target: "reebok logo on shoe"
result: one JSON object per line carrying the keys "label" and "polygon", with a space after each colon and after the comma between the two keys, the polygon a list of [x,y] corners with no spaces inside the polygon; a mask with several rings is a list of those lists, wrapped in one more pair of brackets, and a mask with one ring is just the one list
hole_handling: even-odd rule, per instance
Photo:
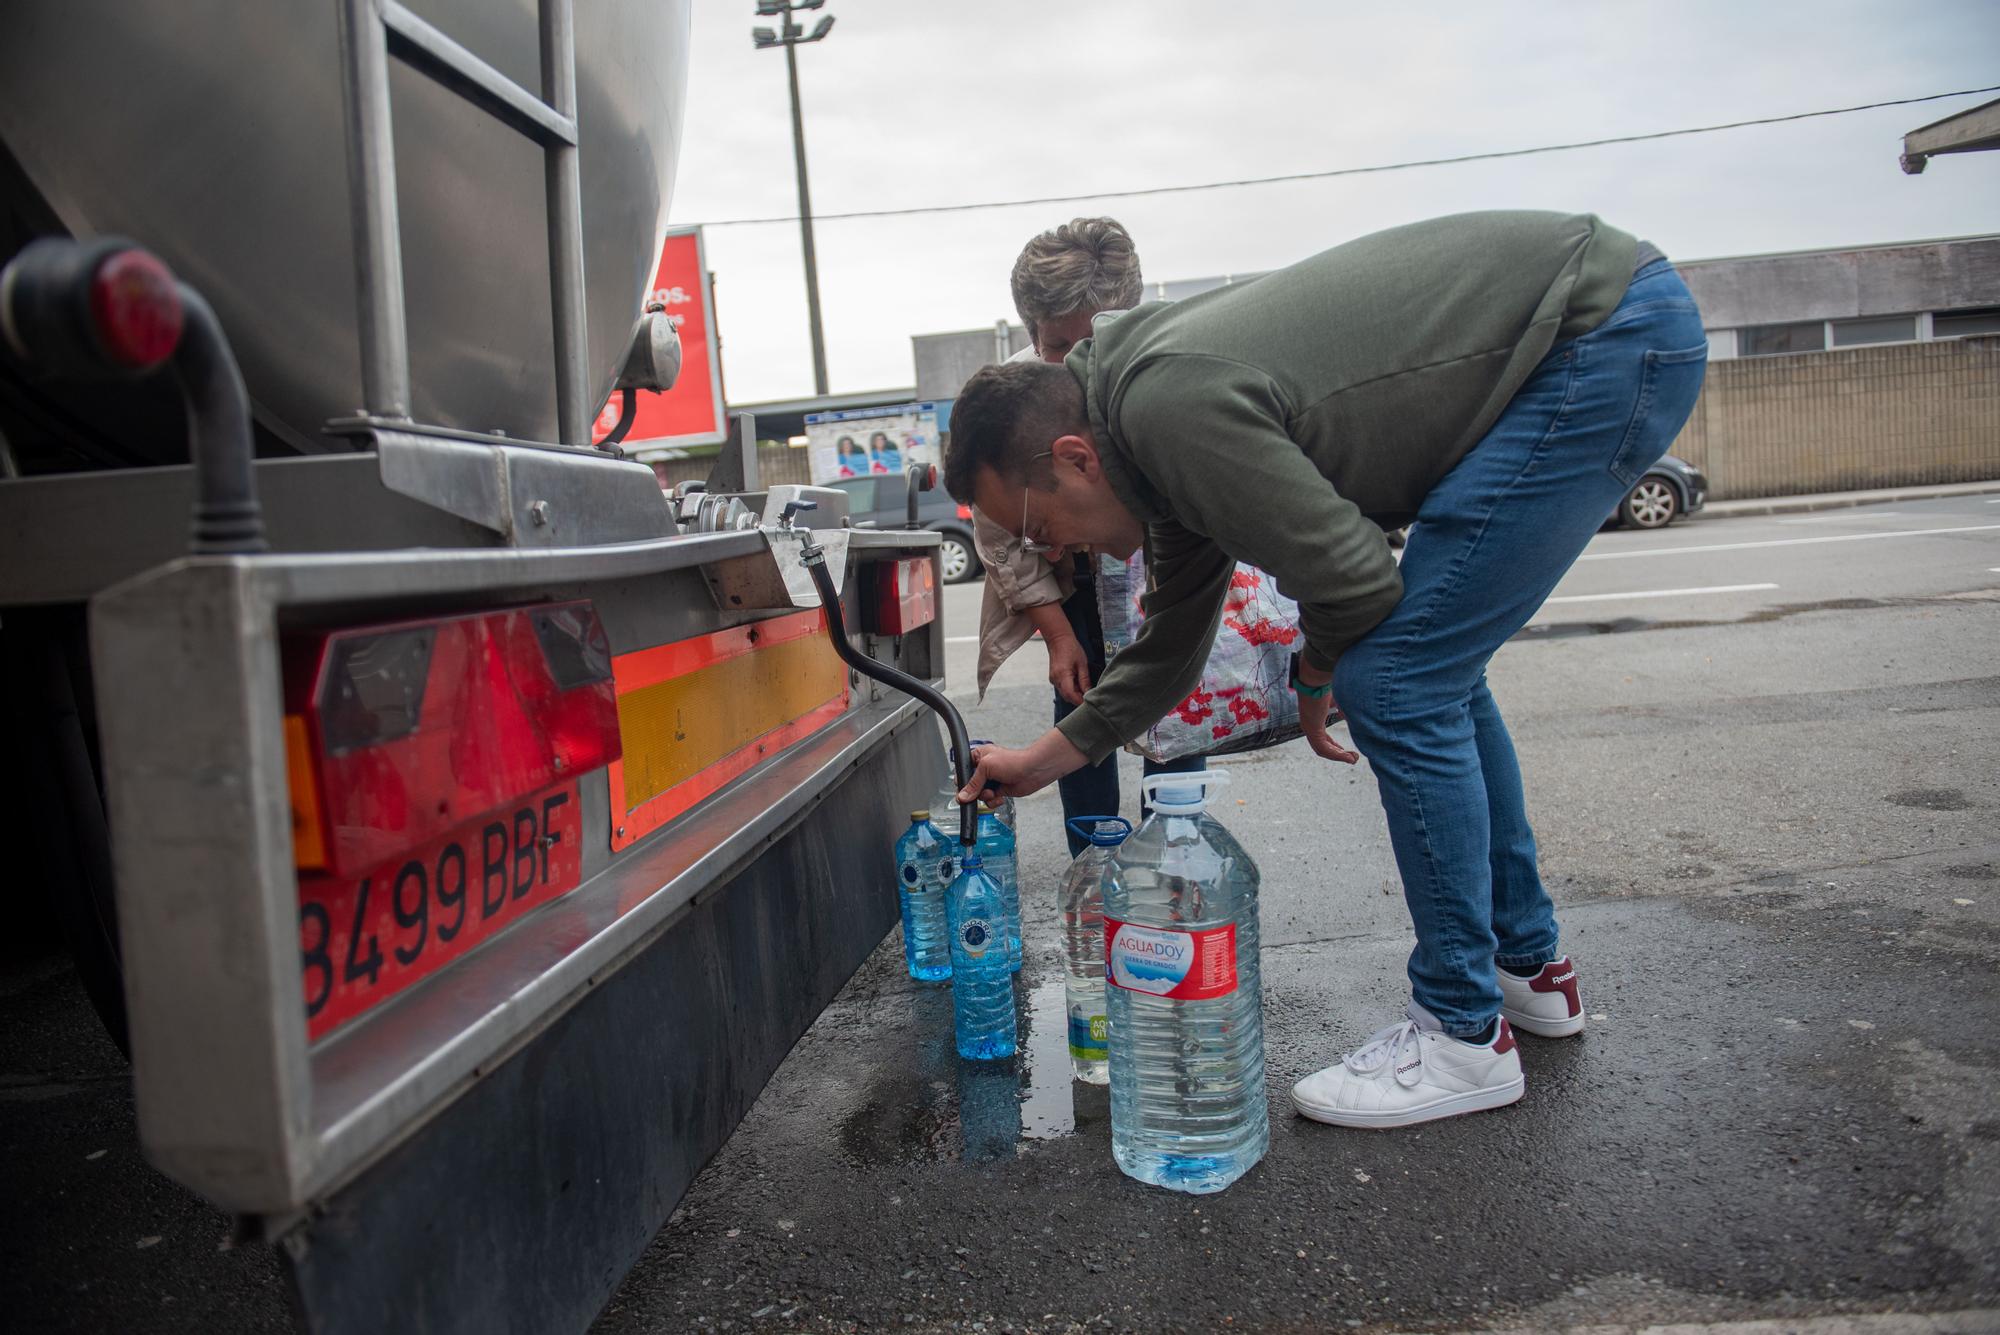
{"label": "reebok logo on shoe", "polygon": [[1566,956],[1544,965],[1539,973],[1531,978],[1521,978],[1502,968],[1498,972],[1502,1001],[1502,1015],[1515,1026],[1538,1037],[1556,1038],[1577,1035],[1585,1028],[1586,1016],[1581,1002],[1576,970],[1570,958]]}

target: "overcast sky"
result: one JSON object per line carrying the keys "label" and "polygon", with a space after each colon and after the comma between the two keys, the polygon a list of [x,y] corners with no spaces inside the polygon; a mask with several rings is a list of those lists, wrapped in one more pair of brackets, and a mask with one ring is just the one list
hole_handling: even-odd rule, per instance
{"label": "overcast sky", "polygon": [[[1687,127],[2000,84],[2000,4],[1992,0],[1699,0],[1427,6],[1263,0],[971,4],[946,0],[828,0],[834,33],[798,52],[815,213],[1119,190],[1358,166]],[[1594,211],[1685,259],[2000,231],[2000,152],[1935,159],[1921,177],[1897,171],[1901,134],[1986,99],[1975,97],[1657,142],[1377,175],[1102,202],[819,223],[816,233],[831,390],[836,393],[912,385],[911,334],[980,327],[1012,314],[1007,271],[1028,236],[1077,214],[1111,213],[1134,233],[1149,281],[1275,268],[1360,234],[1424,216],[1499,206]],[[671,219],[680,224],[797,213],[783,52],[753,50],[754,0],[695,0],[686,130]],[[792,223],[707,228],[732,404],[810,395],[812,380],[798,224]]]}

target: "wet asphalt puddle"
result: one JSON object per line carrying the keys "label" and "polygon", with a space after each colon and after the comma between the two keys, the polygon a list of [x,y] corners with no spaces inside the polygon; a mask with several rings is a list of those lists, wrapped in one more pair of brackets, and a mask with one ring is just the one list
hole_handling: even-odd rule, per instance
{"label": "wet asphalt puddle", "polygon": [[1065,991],[1061,975],[1032,987],[1017,978],[1015,988],[1019,1046],[1016,1056],[999,1062],[960,1059],[954,1048],[949,984],[927,985],[910,995],[913,1060],[907,1067],[874,1072],[864,1098],[842,1123],[841,1144],[847,1156],[862,1164],[933,1162],[956,1158],[968,1163],[987,1163],[1014,1158],[1027,1144],[1081,1134],[1109,1135],[1108,1089],[1072,1079],[1068,1054]]}

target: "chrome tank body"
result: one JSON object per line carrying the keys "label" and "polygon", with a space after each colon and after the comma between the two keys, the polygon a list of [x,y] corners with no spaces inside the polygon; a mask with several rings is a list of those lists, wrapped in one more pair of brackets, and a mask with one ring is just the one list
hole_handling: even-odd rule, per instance
{"label": "chrome tank body", "polygon": [[[261,422],[302,451],[335,448],[322,426],[363,408],[337,4],[329,0],[7,0],[0,15],[0,140],[61,225],[77,235],[120,233],[154,250],[215,305],[242,365]],[[414,415],[420,422],[542,441],[557,440],[544,158],[538,146],[394,59],[390,71]],[[578,0],[574,13],[589,380],[594,406],[608,395],[652,279],[668,211],[682,127],[691,0]],[[410,0],[410,8],[532,93],[541,93],[537,0]]]}

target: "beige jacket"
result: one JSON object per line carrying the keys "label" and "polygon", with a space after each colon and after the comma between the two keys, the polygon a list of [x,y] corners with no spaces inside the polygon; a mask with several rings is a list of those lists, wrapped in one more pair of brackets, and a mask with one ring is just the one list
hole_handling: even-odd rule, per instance
{"label": "beige jacket", "polygon": [[1065,602],[1074,590],[1070,557],[1052,564],[1042,556],[1023,552],[1019,540],[973,509],[976,551],[986,573],[981,612],[977,677],[979,696],[982,700],[992,678],[1006,659],[1035,636],[1035,627],[1025,614],[1027,608]]}
{"label": "beige jacket", "polygon": [[[1024,615],[1027,608],[1065,602],[1074,589],[1070,558],[1052,564],[1041,556],[1024,552],[1018,540],[974,508],[975,548],[986,573],[981,614],[977,682],[980,700],[1000,665],[1036,634],[1034,624]],[[1038,355],[1032,345],[1009,356],[1008,362],[1036,361]]]}

